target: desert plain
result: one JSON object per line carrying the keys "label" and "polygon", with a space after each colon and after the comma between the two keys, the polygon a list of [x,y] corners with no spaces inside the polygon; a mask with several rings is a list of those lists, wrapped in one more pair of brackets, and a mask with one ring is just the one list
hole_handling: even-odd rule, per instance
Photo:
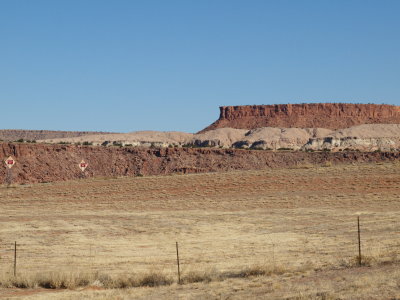
{"label": "desert plain", "polygon": [[[400,163],[390,162],[316,165],[306,164],[288,168],[196,174],[134,177],[102,177],[48,183],[0,186],[0,299],[289,299],[400,299],[400,226],[399,222],[400,202]],[[360,220],[362,262],[359,266],[357,216]],[[180,285],[178,281],[176,242],[178,242],[180,263]],[[14,242],[17,242],[16,276],[14,276]]]}

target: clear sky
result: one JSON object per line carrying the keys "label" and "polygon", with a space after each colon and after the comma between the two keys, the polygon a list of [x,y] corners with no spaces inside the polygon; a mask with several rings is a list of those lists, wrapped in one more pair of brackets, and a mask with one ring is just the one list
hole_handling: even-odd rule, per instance
{"label": "clear sky", "polygon": [[125,132],[140,130],[170,130],[194,132],[202,129],[218,118],[220,105],[236,105],[321,102],[343,102],[400,104],[400,1],[336,0],[293,1],[281,0],[225,0],[158,0],[107,0],[47,0],[0,0],[0,102],[1,106],[0,129],[87,130]]}

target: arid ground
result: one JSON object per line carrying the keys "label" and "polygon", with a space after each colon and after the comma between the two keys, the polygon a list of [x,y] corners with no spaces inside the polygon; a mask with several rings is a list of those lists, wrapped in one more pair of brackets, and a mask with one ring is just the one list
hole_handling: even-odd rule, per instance
{"label": "arid ground", "polygon": [[[293,168],[201,174],[123,178],[100,178],[41,184],[0,187],[0,298],[59,299],[346,299],[400,299],[400,163],[394,162],[368,164],[311,166],[305,165]],[[361,230],[362,266],[358,266],[357,217],[360,216]],[[177,284],[176,241],[179,245],[182,284]],[[17,242],[17,275],[13,277],[14,241]],[[163,286],[148,287],[154,284]]]}

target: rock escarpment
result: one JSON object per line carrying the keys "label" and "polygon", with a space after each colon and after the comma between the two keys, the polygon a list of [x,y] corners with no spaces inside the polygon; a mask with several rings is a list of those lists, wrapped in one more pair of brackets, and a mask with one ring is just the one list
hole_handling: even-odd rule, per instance
{"label": "rock escarpment", "polygon": [[254,129],[263,127],[302,128],[324,128],[334,130],[346,128],[357,125],[366,124],[400,124],[400,106],[388,105],[366,104],[331,103],[314,103],[309,104],[290,104],[268,105],[238,106],[226,106],[220,107],[220,116],[218,120],[200,132],[204,132],[219,128]]}
{"label": "rock escarpment", "polygon": [[[90,164],[85,172],[85,177],[103,177],[178,174],[273,168],[290,167],[314,164],[365,162],[392,161],[400,159],[400,152],[337,152],[333,153],[325,152],[285,152],[240,150],[236,149],[178,148],[167,148],[157,149],[137,147],[110,147],[63,145],[29,144],[0,143],[0,155],[3,160],[11,155],[18,161],[12,169],[13,183],[30,183],[60,181],[81,178],[83,174],[78,167],[79,162],[83,159]],[[6,169],[4,163],[0,171],[0,183],[5,183]]]}

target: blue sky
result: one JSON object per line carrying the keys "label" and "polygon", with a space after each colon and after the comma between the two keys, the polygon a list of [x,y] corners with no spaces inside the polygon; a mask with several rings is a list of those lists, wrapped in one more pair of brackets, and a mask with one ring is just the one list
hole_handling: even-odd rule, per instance
{"label": "blue sky", "polygon": [[172,130],[192,132],[200,130],[218,118],[220,105],[236,105],[319,102],[343,102],[400,104],[400,1],[317,0],[313,1],[221,0],[142,1],[38,0],[0,0],[0,99],[1,109],[0,128],[46,129],[51,130],[85,130],[126,132],[138,130]]}

